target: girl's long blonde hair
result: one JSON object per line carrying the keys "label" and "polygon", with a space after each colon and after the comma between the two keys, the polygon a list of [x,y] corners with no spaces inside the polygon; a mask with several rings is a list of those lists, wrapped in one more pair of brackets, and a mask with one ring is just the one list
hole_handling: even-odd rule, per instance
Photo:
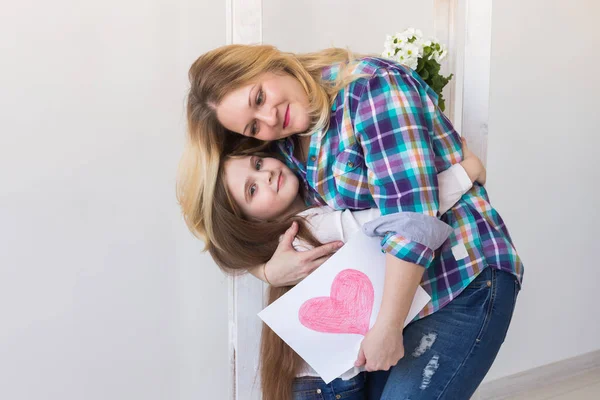
{"label": "girl's long blonde hair", "polygon": [[[221,157],[234,149],[246,148],[257,151],[267,144],[230,131],[221,125],[216,116],[216,107],[228,93],[254,81],[262,74],[268,72],[290,74],[298,80],[308,95],[310,123],[309,133],[328,127],[331,103],[340,89],[360,77],[349,72],[352,68],[347,68],[357,57],[346,49],[332,48],[309,54],[297,54],[282,52],[270,45],[227,45],[203,54],[194,62],[189,71],[190,88],[187,100],[187,115],[188,133],[184,152],[180,162],[177,180],[177,196],[186,223],[191,232],[209,245],[221,248],[222,244],[215,240],[213,214],[214,195]],[[341,62],[341,68],[337,78],[331,82],[321,81],[322,68]]]}

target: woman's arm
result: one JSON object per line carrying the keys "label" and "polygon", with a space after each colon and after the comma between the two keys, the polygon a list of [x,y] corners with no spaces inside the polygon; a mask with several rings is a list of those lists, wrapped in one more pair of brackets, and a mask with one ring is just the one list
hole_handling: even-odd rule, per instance
{"label": "woman's arm", "polygon": [[[362,148],[372,192],[383,216],[398,213],[412,221],[401,231],[387,233],[382,242],[382,248],[388,255],[386,259],[386,278],[381,309],[375,324],[364,338],[357,363],[366,363],[366,370],[390,369],[404,354],[402,336],[403,324],[424,271],[432,262],[435,248],[440,245],[450,233],[451,229],[441,229],[439,218],[439,189],[437,176],[436,159],[433,148],[434,140],[454,141],[459,145],[459,136],[438,108],[434,98],[430,97],[430,89],[409,71],[399,68],[395,70],[380,69],[365,83],[354,113],[354,131]],[[461,159],[460,153],[440,155],[450,163],[459,163]],[[441,230],[446,230],[445,237],[438,235]]]}
{"label": "woman's arm", "polygon": [[[344,214],[350,212],[352,216],[346,215],[338,216],[343,211],[330,211],[314,215],[308,227],[316,235],[324,225],[340,226],[341,230],[333,229],[328,229],[329,236],[322,241],[331,240],[332,242],[317,248],[299,252],[295,250],[294,241],[296,230],[295,225],[286,231],[274,256],[269,262],[247,270],[255,277],[274,286],[284,286],[296,284],[307,276],[324,262],[342,245],[342,241],[360,229],[359,220],[352,217],[357,213],[371,213],[367,210],[357,211],[345,210]],[[485,184],[485,169],[482,163],[468,148],[463,140],[463,151],[464,157],[460,164],[455,164],[445,171],[438,174],[440,205],[440,214],[444,213],[450,208],[472,187],[472,183],[477,180],[480,184]],[[307,244],[305,248],[311,248]]]}

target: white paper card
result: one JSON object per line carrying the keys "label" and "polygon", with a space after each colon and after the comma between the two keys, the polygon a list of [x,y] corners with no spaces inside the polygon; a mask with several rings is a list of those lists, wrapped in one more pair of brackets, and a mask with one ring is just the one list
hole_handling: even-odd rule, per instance
{"label": "white paper card", "polygon": [[[353,367],[364,335],[374,324],[381,304],[385,274],[385,253],[381,252],[380,238],[369,237],[360,232],[355,235],[325,263],[283,296],[260,312],[258,316],[291,347],[328,383]],[[419,286],[405,322],[405,326],[416,316],[432,298]]]}

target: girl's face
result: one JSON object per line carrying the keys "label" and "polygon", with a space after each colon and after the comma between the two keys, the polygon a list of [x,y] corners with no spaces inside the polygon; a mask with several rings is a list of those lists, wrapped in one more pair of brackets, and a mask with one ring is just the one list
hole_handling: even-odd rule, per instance
{"label": "girl's face", "polygon": [[226,161],[224,167],[225,184],[229,192],[246,217],[261,220],[272,220],[287,212],[293,212],[293,207],[297,205],[300,200],[298,195],[299,187],[298,178],[280,161],[274,158],[263,158],[256,156],[247,156],[240,158],[232,158]]}
{"label": "girl's face", "polygon": [[269,72],[259,76],[256,82],[247,85],[233,91],[225,96],[220,104],[216,107],[217,117],[220,123],[226,128],[236,133],[266,141],[281,139],[293,134],[306,132],[310,125],[308,96],[298,80],[289,74],[277,74]]}

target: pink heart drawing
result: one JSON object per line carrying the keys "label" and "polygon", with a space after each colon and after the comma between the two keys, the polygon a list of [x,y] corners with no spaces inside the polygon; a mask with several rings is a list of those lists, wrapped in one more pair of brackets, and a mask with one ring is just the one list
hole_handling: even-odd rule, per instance
{"label": "pink heart drawing", "polygon": [[300,323],[311,330],[327,333],[354,333],[364,335],[368,332],[374,299],[374,291],[372,283],[365,273],[352,269],[346,269],[337,274],[331,286],[330,297],[318,297],[308,300],[301,306],[298,314]]}

